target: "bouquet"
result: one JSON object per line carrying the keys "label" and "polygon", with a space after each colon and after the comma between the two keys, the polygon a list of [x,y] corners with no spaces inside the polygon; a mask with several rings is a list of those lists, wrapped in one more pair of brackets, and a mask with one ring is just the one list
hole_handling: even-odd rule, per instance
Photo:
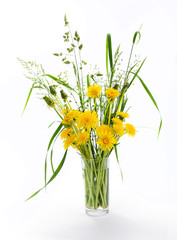
{"label": "bouquet", "polygon": [[[73,36],[70,26],[65,14],[64,21],[67,30],[63,36],[64,41],[67,45],[65,53],[54,53],[55,56],[60,57],[62,62],[67,65],[70,65],[74,73],[76,85],[72,86],[68,80],[68,76],[66,72],[62,72],[57,76],[46,74],[42,66],[32,62],[26,62],[20,59],[19,60],[22,65],[28,72],[27,78],[32,79],[32,86],[28,95],[24,109],[25,110],[31,95],[34,90],[43,94],[42,100],[47,104],[47,106],[55,111],[59,120],[58,126],[51,138],[48,145],[45,161],[45,182],[44,187],[40,189],[27,199],[28,200],[36,195],[54,179],[60,171],[65,161],[67,154],[69,148],[74,148],[82,159],[83,175],[85,182],[85,201],[87,213],[91,215],[102,215],[108,212],[109,190],[109,174],[108,159],[113,150],[119,164],[117,149],[121,138],[125,135],[133,137],[136,133],[135,127],[128,121],[129,115],[127,106],[128,98],[128,91],[135,79],[139,80],[158,111],[160,111],[154,98],[142,79],[139,74],[142,67],[146,59],[142,61],[135,59],[132,65],[132,55],[134,47],[139,41],[141,36],[140,31],[136,31],[133,37],[131,50],[126,70],[121,69],[121,50],[119,45],[113,57],[112,48],[111,35],[107,33],[106,42],[106,75],[104,75],[98,70],[94,69],[93,73],[83,73],[86,63],[81,56],[83,45],[80,40],[80,36],[76,30]],[[65,151],[63,158],[56,169],[54,169],[52,155],[53,157],[53,148],[59,135],[61,137]],[[47,177],[47,165],[49,157],[53,174],[48,181]],[[161,118],[158,134],[160,133],[162,122]]]}

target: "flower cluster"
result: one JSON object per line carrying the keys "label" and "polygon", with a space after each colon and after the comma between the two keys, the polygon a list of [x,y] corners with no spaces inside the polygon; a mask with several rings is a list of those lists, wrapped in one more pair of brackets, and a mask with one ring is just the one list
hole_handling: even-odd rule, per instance
{"label": "flower cluster", "polygon": [[[42,94],[42,99],[52,111],[55,111],[59,120],[59,124],[56,129],[51,138],[48,145],[45,163],[45,186],[53,180],[59,172],[64,163],[69,147],[73,147],[81,156],[87,166],[91,163],[90,159],[94,159],[94,168],[91,174],[88,178],[88,182],[91,176],[94,180],[97,174],[97,170],[103,162],[102,160],[108,158],[114,148],[117,160],[117,150],[120,140],[124,135],[135,136],[136,130],[134,126],[126,121],[129,117],[127,104],[128,100],[128,92],[135,79],[139,79],[143,87],[158,111],[159,109],[156,102],[149,89],[139,75],[145,60],[141,61],[133,53],[134,45],[139,42],[141,35],[139,31],[136,31],[132,39],[132,45],[126,70],[122,68],[122,51],[119,46],[113,54],[112,48],[111,35],[107,33],[106,42],[106,74],[101,74],[96,65],[93,70],[86,72],[84,68],[87,63],[82,58],[82,51],[83,45],[80,37],[77,31],[73,34],[66,16],[64,18],[65,26],[67,29],[63,36],[64,41],[67,45],[65,52],[53,53],[57,57],[61,57],[61,61],[68,66],[70,65],[75,77],[75,83],[71,82],[66,71],[62,72],[57,76],[53,76],[50,74],[46,74],[41,64],[38,64],[33,61],[26,62],[20,59],[19,60],[22,65],[28,72],[27,78],[33,82],[25,104],[24,111],[31,95],[32,91],[38,91],[38,94]],[[95,209],[100,205],[106,207],[106,196],[104,187],[99,187],[100,184],[104,183],[104,172],[102,177],[98,176],[99,181],[95,188],[96,194],[88,190],[88,205]],[[53,148],[59,135],[63,141],[65,152],[61,161],[57,169],[55,170],[52,162]],[[47,162],[49,155],[53,175],[47,183]],[[162,125],[162,119],[161,118],[158,135]],[[30,198],[36,195],[41,189],[34,194]],[[131,62],[134,55],[135,59]]]}
{"label": "flower cluster", "polygon": [[[112,118],[109,115],[110,119],[109,125],[108,123],[100,122],[97,113],[93,110],[94,111],[87,110],[83,112],[76,110],[71,109],[67,108],[69,109],[64,109],[61,113],[63,117],[62,123],[65,127],[61,134],[61,138],[63,139],[64,144],[64,148],[67,149],[71,146],[75,148],[81,152],[85,149],[90,145],[91,136],[95,136],[95,142],[102,151],[108,151],[110,152],[113,147],[117,144],[119,140],[124,134],[128,134],[130,136],[135,136],[136,131],[133,125],[128,123],[124,124],[125,118],[129,118],[129,114],[125,112],[117,112],[117,116]],[[89,86],[87,94],[89,98],[90,97],[95,99],[100,97],[101,89],[101,85],[92,84],[94,85]],[[112,88],[108,88],[105,92],[106,97],[108,98],[108,102],[113,99],[119,96],[120,92],[117,90]]]}

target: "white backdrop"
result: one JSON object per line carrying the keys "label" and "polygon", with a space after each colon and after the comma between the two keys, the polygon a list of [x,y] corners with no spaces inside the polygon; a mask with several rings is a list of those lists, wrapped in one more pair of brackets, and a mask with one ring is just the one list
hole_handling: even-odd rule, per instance
{"label": "white backdrop", "polygon": [[[1,110],[0,127],[1,163],[0,172],[0,224],[1,228],[0,235],[2,240],[19,239],[34,239],[95,239],[99,237],[103,239],[111,239],[172,240],[177,238],[176,224],[177,220],[177,179],[176,175],[177,163],[176,145],[177,99],[176,67],[177,61],[177,33],[176,26],[177,22],[176,11],[177,5],[175,0],[163,1],[142,1],[138,0],[132,1],[94,0],[86,1],[76,0],[56,1],[34,0],[28,1],[0,1],[1,12],[0,17],[1,26],[0,35],[0,88],[1,92],[0,97]],[[89,63],[96,64],[100,67],[101,72],[105,72],[105,41],[107,33],[111,33],[114,51],[119,43],[125,53],[125,61],[130,50],[133,33],[143,24],[141,31],[143,37],[135,49],[142,59],[147,56],[147,60],[141,72],[141,76],[154,95],[160,109],[163,120],[163,126],[159,140],[157,140],[157,132],[147,128],[139,128],[143,126],[158,129],[159,115],[137,79],[130,95],[130,104],[132,108],[130,112],[132,123],[137,126],[138,132],[135,138],[124,138],[119,149],[119,157],[125,180],[122,183],[117,163],[114,155],[111,156],[110,169],[110,214],[102,218],[90,218],[84,214],[84,190],[83,186],[80,159],[74,151],[70,150],[64,167],[56,179],[51,183],[47,189],[30,201],[24,203],[25,199],[44,184],[44,162],[47,145],[54,128],[47,128],[52,121],[57,119],[55,114],[33,95],[25,113],[21,118],[21,114],[31,83],[23,75],[24,71],[17,60],[16,56],[25,60],[33,60],[42,64],[47,73],[56,75],[66,68],[51,54],[62,51],[64,46],[62,36],[65,31],[63,17],[66,12],[73,31],[77,29],[84,45],[83,54],[83,59]],[[55,147],[55,167],[60,160],[64,151],[60,141]]]}

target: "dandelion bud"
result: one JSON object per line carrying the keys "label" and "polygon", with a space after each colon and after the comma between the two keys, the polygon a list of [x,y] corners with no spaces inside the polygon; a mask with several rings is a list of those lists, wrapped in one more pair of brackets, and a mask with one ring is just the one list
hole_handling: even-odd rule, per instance
{"label": "dandelion bud", "polygon": [[118,89],[119,85],[116,83],[113,87],[114,89]]}
{"label": "dandelion bud", "polygon": [[130,83],[126,82],[123,87],[123,89],[128,89],[129,85],[129,84]]}
{"label": "dandelion bud", "polygon": [[55,96],[57,95],[56,89],[56,86],[54,85],[50,86],[49,85],[50,93]]}
{"label": "dandelion bud", "polygon": [[64,91],[65,90],[62,90],[60,91],[62,99],[63,99],[65,102],[68,96]]}
{"label": "dandelion bud", "polygon": [[49,107],[54,108],[55,106],[55,102],[50,98],[46,96],[43,97],[43,98],[45,102],[46,102]]}

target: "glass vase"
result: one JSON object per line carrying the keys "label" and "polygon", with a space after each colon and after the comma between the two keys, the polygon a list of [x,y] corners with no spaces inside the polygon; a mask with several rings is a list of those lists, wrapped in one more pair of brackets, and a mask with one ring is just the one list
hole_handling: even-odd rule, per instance
{"label": "glass vase", "polygon": [[108,213],[109,211],[109,168],[108,164],[109,164],[109,158],[89,159],[82,158],[82,169],[85,186],[85,207],[87,215],[92,216],[102,216]]}

